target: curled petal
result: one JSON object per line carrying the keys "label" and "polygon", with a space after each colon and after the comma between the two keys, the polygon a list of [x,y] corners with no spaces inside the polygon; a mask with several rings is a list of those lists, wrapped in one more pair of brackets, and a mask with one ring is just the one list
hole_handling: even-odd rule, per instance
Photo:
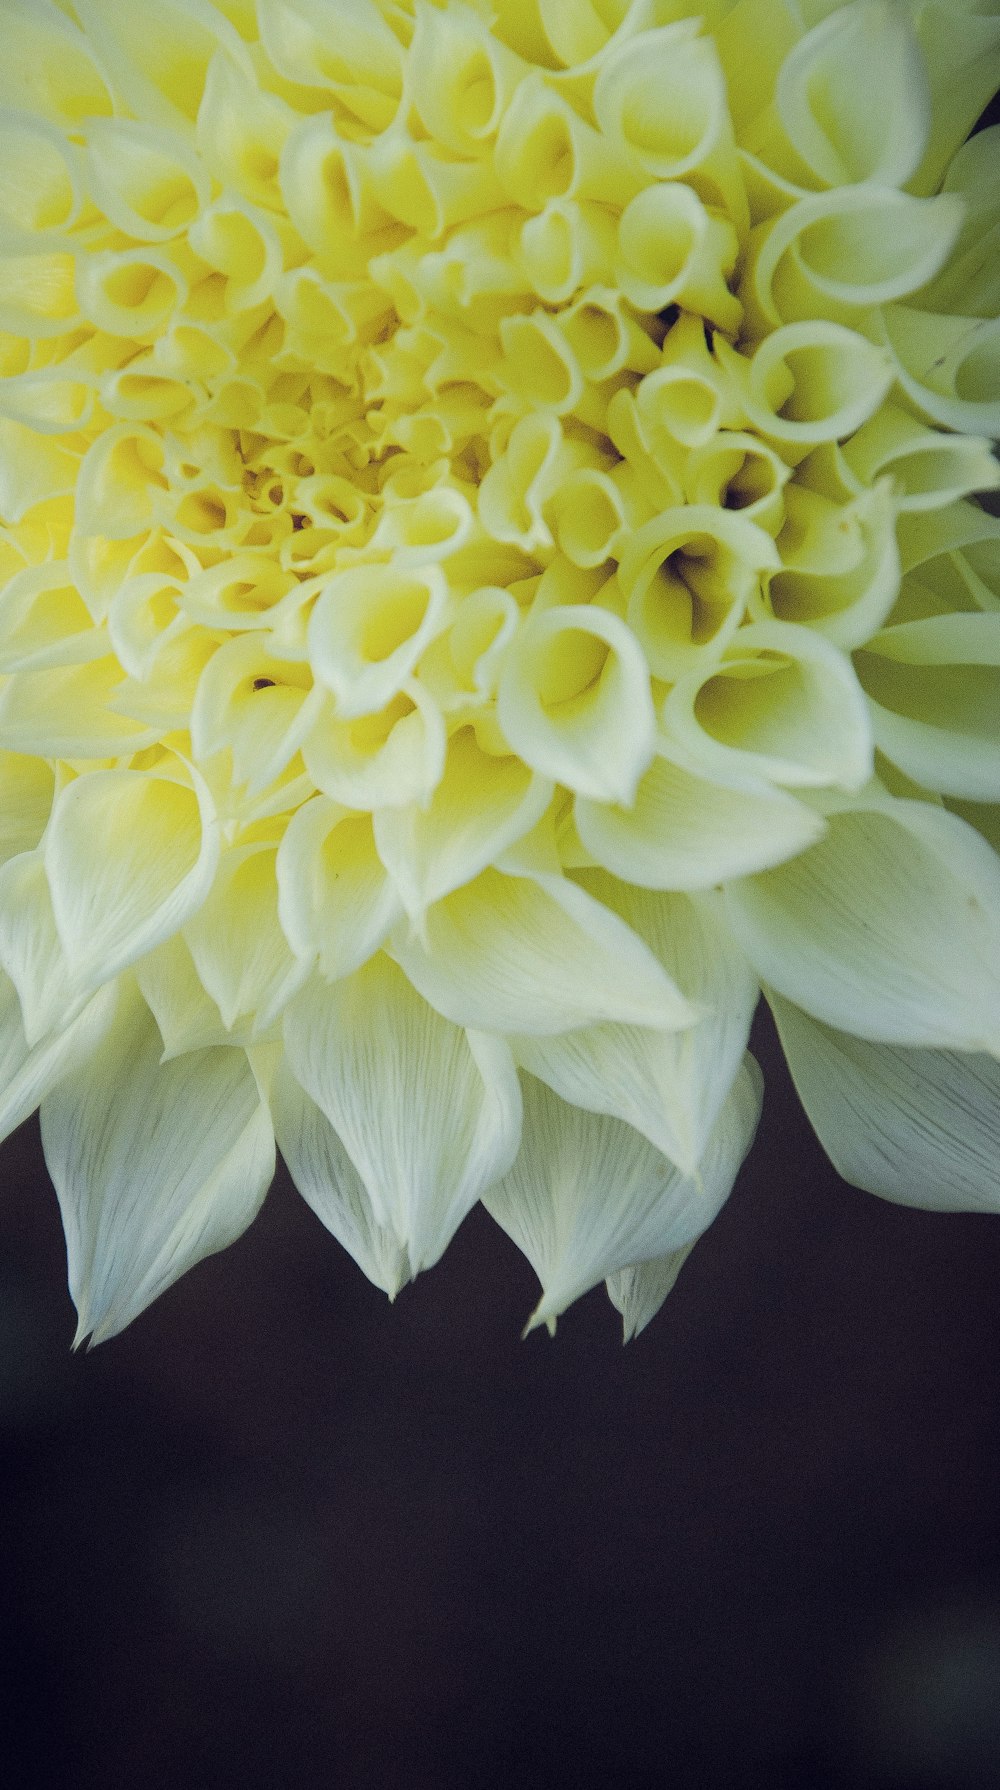
{"label": "curled petal", "polygon": [[45,866],[60,940],[76,977],[96,986],[177,931],[203,902],[211,885],[219,855],[218,827],[208,790],[195,772],[187,782],[176,776],[129,770],[94,771],[68,784],[56,802],[44,843]]}

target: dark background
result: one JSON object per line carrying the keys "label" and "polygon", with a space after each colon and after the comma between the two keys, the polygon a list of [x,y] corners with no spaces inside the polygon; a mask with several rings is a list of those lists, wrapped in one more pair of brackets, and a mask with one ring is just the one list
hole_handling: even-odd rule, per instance
{"label": "dark background", "polygon": [[569,1311],[555,1338],[518,1336],[536,1295],[530,1268],[481,1210],[464,1224],[443,1262],[388,1306],[282,1179],[252,1229],[232,1250],[198,1267],[117,1340],[73,1357],[60,1225],[33,1124],[4,1146],[0,1366],[6,1787],[165,1790],[368,1790],[577,1790],[577,1786],[898,1790],[1000,1784],[1000,1598],[997,1299],[1000,1220],[902,1210],[840,1185],[802,1119],[769,1028],[757,1037],[769,1091],[758,1141],[731,1202],[693,1255],[654,1325],[627,1350],[603,1288]]}

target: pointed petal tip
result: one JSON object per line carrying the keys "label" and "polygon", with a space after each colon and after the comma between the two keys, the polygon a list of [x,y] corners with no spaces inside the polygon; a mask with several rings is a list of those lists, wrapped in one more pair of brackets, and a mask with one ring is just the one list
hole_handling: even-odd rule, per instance
{"label": "pointed petal tip", "polygon": [[538,1305],[530,1316],[521,1333],[521,1340],[524,1341],[536,1329],[544,1327],[550,1338],[554,1338],[556,1334],[558,1317],[564,1307],[557,1312],[546,1310],[546,1299],[544,1294]]}

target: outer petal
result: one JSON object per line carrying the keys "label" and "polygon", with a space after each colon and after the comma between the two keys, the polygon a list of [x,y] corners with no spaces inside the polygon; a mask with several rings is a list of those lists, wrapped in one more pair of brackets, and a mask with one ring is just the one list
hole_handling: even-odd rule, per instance
{"label": "outer petal", "polygon": [[229,1244],[246,1229],[261,1205],[274,1171],[273,1132],[245,1053],[234,1049],[196,1051],[161,1065],[161,1034],[134,985],[124,984],[112,1023],[86,1063],[44,1098],[41,1116],[46,1161],[59,1199],[67,1241],[70,1289],[79,1313],[78,1340],[89,1334],[98,1342],[118,1332],[197,1261]]}
{"label": "outer petal", "polygon": [[513,756],[490,757],[479,748],[472,728],[462,728],[449,742],[443,777],[427,804],[383,809],[374,818],[374,834],[379,853],[410,915],[418,918],[426,907],[476,876],[540,820],[551,799],[553,786]]}
{"label": "outer petal", "polygon": [[70,970],[57,933],[41,850],[12,857],[0,870],[0,965],[17,988],[25,1035],[30,1046],[39,1042],[51,1029],[67,1022],[80,1008],[81,981]]}
{"label": "outer petal", "polygon": [[743,1058],[758,991],[752,971],[724,927],[718,896],[659,895],[614,884],[603,872],[583,873],[587,889],[613,906],[641,937],[690,1000],[705,1010],[705,1017],[681,1033],[607,1023],[552,1036],[513,1036],[509,1041],[517,1061],[571,1104],[619,1118],[631,1125],[688,1174],[694,1173]]}
{"label": "outer petal", "polygon": [[219,855],[217,825],[207,788],[195,773],[192,787],[171,777],[130,770],[108,770],[89,773],[68,784],[56,802],[43,846],[57,928],[72,968],[81,979],[102,982],[177,931],[203,901],[211,885]]}
{"label": "outer petal", "polygon": [[39,1103],[63,1076],[88,1060],[94,1044],[103,1033],[114,1001],[113,989],[99,991],[69,1026],[53,1031],[32,1046],[26,1038],[17,993],[9,978],[0,972],[0,1142],[33,1112]]}
{"label": "outer petal", "polygon": [[520,1131],[520,1096],[511,1057],[497,1040],[470,1036],[429,1007],[391,961],[381,953],[352,977],[329,986],[314,977],[287,1009],[284,1022],[286,1047],[292,1072],[338,1133],[370,1200],[377,1224],[394,1231],[416,1272],[438,1260],[458,1225],[486,1188],[507,1170],[516,1150]]}
{"label": "outer petal", "polygon": [[777,864],[813,843],[825,828],[821,815],[781,790],[713,783],[665,756],[658,756],[640,783],[631,809],[577,798],[574,813],[581,841],[597,862],[624,879],[648,888],[681,890],[709,889],[724,879]]}
{"label": "outer petal", "polygon": [[330,1231],[357,1262],[369,1279],[392,1299],[412,1274],[406,1249],[390,1225],[378,1221],[362,1179],[328,1119],[294,1077],[283,1059],[275,1074],[269,1098],[277,1141],[298,1190]]}
{"label": "outer petal", "polygon": [[331,981],[358,969],[382,944],[389,929],[401,916],[401,904],[376,851],[370,815],[351,812],[321,795],[303,804],[288,824],[277,854],[278,914],[282,929],[296,957],[310,964],[317,959],[320,972]]}
{"label": "outer petal", "polygon": [[541,1083],[526,1077],[524,1141],[512,1171],[483,1200],[489,1211],[525,1253],[542,1282],[543,1296],[528,1325],[551,1324],[571,1302],[616,1270],[670,1253],[694,1241],[709,1225],[726,1198],[753,1138],[761,1106],[761,1079],[756,1064],[748,1057],[716,1126],[697,1179],[685,1177],[632,1128],[615,1119],[594,1115],[561,1101]]}
{"label": "outer petal", "polygon": [[976,1050],[1000,1047],[1000,860],[980,836],[954,816],[922,802],[896,800],[873,793],[864,808],[830,814],[828,835],[807,853],[776,870],[729,885],[726,894],[729,924],[764,982],[827,1023],[875,1041]]}
{"label": "outer petal", "polygon": [[694,1244],[688,1244],[664,1256],[619,1270],[607,1278],[606,1285],[610,1299],[623,1317],[623,1341],[634,1340],[657,1313],[675,1284],[681,1269]]}
{"label": "outer petal", "polygon": [[874,1044],[824,1026],[775,994],[768,995],[797,1090],[822,1144],[840,1174],[851,1183],[895,1202],[937,1210],[1000,1210],[1000,1062],[993,1056],[942,1050],[917,1050]]}
{"label": "outer petal", "polygon": [[392,941],[393,954],[425,998],[455,1022],[492,1031],[551,1033],[606,1020],[671,1028],[687,1026],[698,1017],[643,942],[615,915],[567,879],[556,875],[510,876],[491,869],[469,885],[434,906],[427,914],[422,941],[399,930]]}
{"label": "outer petal", "polygon": [[292,955],[278,920],[278,890],[274,866],[275,850],[266,844],[237,847],[225,855],[207,900],[185,929],[184,935],[201,982],[219,1009],[225,1026],[232,1029],[241,1020],[263,1031],[307,974]]}

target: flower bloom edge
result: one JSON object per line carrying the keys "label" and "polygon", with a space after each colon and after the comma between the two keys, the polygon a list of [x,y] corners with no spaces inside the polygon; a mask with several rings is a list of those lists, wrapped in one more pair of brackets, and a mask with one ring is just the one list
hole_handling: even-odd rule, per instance
{"label": "flower bloom edge", "polygon": [[160,0],[154,21],[103,0],[8,0],[0,93],[0,917],[0,1137],[40,1106],[44,1151],[62,1211],[80,1338],[113,1336],[194,1262],[238,1237],[260,1209],[280,1150],[303,1198],[388,1295],[435,1261],[478,1200],[524,1251],[542,1283],[536,1325],[603,1280],[630,1336],[647,1324],[732,1187],[760,1118],[761,1076],[746,1042],[762,988],[812,1126],[845,1179],[889,1199],[950,1210],[1000,1207],[1000,520],[983,496],[1000,488],[1000,126],[969,134],[1000,79],[1000,8],[989,0],[710,0],[698,13],[658,0]]}

